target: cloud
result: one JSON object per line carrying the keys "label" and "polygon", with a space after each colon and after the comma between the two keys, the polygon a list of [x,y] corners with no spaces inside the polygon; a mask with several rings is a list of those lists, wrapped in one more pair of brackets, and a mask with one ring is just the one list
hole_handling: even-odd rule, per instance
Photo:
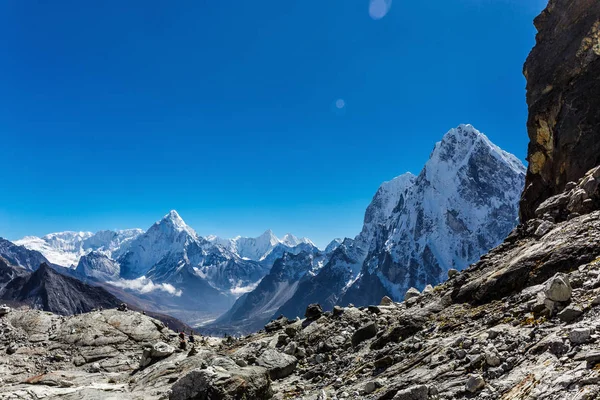
{"label": "cloud", "polygon": [[390,9],[391,8],[392,0],[370,0],[369,9],[369,14],[373,20],[378,20],[386,16]]}
{"label": "cloud", "polygon": [[116,281],[112,281],[106,282],[114,286],[139,292],[139,293],[144,294],[159,290],[178,297],[182,295],[182,290],[177,290],[173,285],[165,283],[155,284],[152,280],[143,276],[133,280],[120,279]]}
{"label": "cloud", "polygon": [[235,295],[241,295],[250,292],[255,289],[258,285],[259,281],[257,283],[246,286],[237,286],[230,289],[230,292]]}

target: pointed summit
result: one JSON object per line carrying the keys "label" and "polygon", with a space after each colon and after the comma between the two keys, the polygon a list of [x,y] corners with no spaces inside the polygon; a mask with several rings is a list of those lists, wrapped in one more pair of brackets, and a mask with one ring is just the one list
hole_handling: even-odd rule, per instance
{"label": "pointed summit", "polygon": [[163,217],[160,221],[155,224],[159,226],[164,226],[179,232],[186,231],[191,237],[196,237],[196,234],[194,230],[186,224],[184,220],[180,217],[179,213],[175,210],[171,210],[170,212]]}

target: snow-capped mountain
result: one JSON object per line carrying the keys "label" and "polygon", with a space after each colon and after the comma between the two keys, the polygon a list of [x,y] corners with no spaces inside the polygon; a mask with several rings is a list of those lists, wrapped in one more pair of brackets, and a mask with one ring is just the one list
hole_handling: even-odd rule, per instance
{"label": "snow-capped mountain", "polygon": [[199,236],[184,222],[176,211],[172,211],[162,219],[150,227],[147,232],[134,239],[126,252],[117,260],[120,265],[120,276],[125,279],[134,279],[144,276],[159,282],[170,282],[173,275],[183,268],[192,268],[193,274],[199,279],[203,279],[210,283],[214,288],[236,294],[240,294],[251,289],[268,271],[264,266],[254,261],[243,259],[220,245],[215,244]]}
{"label": "snow-capped mountain", "polygon": [[239,236],[232,239],[225,239],[215,236],[210,236],[206,238],[209,241],[222,246],[231,252],[242,258],[257,261],[263,261],[277,246],[282,245],[291,248],[304,244],[315,246],[311,240],[307,238],[300,239],[293,235],[288,233],[281,239],[274,235],[271,230],[267,230],[261,235],[255,238],[243,237]]}
{"label": "snow-capped mountain", "polygon": [[407,289],[413,286],[422,289],[425,285],[438,283],[444,279],[450,268],[463,269],[504,239],[517,223],[519,198],[524,185],[525,167],[516,157],[500,149],[485,136],[470,125],[462,125],[449,131],[435,147],[419,176],[407,173],[381,185],[366,211],[362,232],[353,240],[346,240],[332,252],[330,260],[316,276],[304,282],[292,298],[275,313],[293,317],[300,315],[307,305],[316,301],[329,308],[337,303],[362,305],[377,303],[385,294],[399,301]]}
{"label": "snow-capped mountain", "polygon": [[113,252],[119,251],[124,251],[128,243],[136,237],[144,232],[140,229],[126,229],[128,230],[110,231],[111,230],[100,231],[96,233],[88,232],[70,232],[72,231],[53,233],[41,237],[27,236],[13,243],[23,246],[31,250],[40,251],[51,263],[65,267],[70,267],[74,268],[78,263],[81,257],[92,251],[97,251],[102,252],[109,257],[113,257]]}

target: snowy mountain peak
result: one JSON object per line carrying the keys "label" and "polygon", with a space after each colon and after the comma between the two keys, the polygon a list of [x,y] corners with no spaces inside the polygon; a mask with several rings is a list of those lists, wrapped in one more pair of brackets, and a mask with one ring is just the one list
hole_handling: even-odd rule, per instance
{"label": "snowy mountain peak", "polygon": [[175,232],[185,232],[191,236],[195,238],[197,237],[196,232],[192,228],[188,226],[180,216],[176,210],[172,210],[167,214],[159,221],[154,225],[166,230],[171,230]]}
{"label": "snowy mountain peak", "polygon": [[485,149],[486,153],[493,156],[500,162],[507,165],[514,172],[518,174],[525,172],[525,168],[520,160],[515,156],[505,151],[490,141],[488,137],[469,124],[462,124],[455,128],[449,130],[444,136],[441,141],[436,144],[431,154],[428,164],[439,164],[452,165],[458,168],[465,164],[476,149]]}
{"label": "snowy mountain peak", "polygon": [[293,235],[293,234],[288,233],[279,241],[283,244],[288,246],[293,247],[297,246],[301,244],[308,244],[316,247],[313,242],[309,239],[305,237],[301,238],[299,238]]}

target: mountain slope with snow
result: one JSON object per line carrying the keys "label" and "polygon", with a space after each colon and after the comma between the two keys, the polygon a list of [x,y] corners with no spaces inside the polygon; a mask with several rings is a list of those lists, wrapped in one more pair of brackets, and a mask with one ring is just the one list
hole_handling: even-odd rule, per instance
{"label": "mountain slope with snow", "polygon": [[225,239],[215,236],[210,236],[205,239],[211,242],[222,246],[239,257],[255,261],[263,261],[266,257],[270,255],[273,250],[282,245],[289,248],[294,248],[301,245],[310,245],[316,247],[310,239],[306,238],[299,238],[289,233],[282,238],[278,238],[271,230],[267,230],[261,235],[255,238],[237,236],[239,237],[231,239]]}
{"label": "mountain slope with snow", "polygon": [[519,197],[524,185],[525,167],[516,157],[502,150],[471,125],[461,125],[455,129],[450,130],[434,148],[429,159],[418,176],[407,173],[381,185],[365,213],[362,232],[352,241],[346,240],[341,244],[331,243],[334,250],[328,263],[317,275],[305,281],[292,298],[275,313],[293,317],[300,315],[308,304],[318,302],[329,309],[335,304],[353,303],[357,305],[376,304],[385,295],[400,301],[409,287],[421,288],[428,284],[435,284],[444,280],[450,268],[463,269],[504,239],[517,223]]}
{"label": "mountain slope with snow", "polygon": [[92,251],[97,251],[102,252],[109,257],[114,257],[113,252],[124,251],[128,243],[136,237],[144,232],[140,229],[128,229],[126,230],[112,231],[106,230],[95,233],[89,232],[74,232],[68,231],[48,234],[42,237],[28,236],[14,242],[14,243],[39,252],[45,256],[51,263],[65,267],[71,268],[75,268],[79,262],[80,258]]}

